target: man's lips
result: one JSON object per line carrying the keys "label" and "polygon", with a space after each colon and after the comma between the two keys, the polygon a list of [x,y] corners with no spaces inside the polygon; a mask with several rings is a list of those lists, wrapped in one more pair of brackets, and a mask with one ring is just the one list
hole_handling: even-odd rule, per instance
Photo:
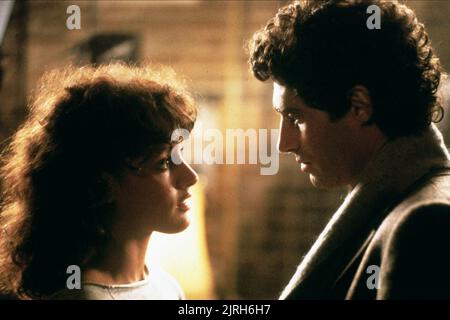
{"label": "man's lips", "polygon": [[295,159],[297,163],[302,164],[308,165],[312,163],[307,161],[306,161],[302,159],[301,158],[296,156]]}
{"label": "man's lips", "polygon": [[302,172],[306,172],[310,171],[311,166],[311,162],[308,162],[304,160],[299,157],[296,156],[296,162],[300,164],[300,169]]}
{"label": "man's lips", "polygon": [[300,165],[300,170],[303,172],[310,172],[311,165],[312,164],[308,163],[301,162]]}

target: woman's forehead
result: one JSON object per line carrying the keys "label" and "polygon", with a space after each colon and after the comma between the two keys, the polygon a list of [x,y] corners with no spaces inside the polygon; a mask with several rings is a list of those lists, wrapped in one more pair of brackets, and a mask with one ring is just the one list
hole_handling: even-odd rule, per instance
{"label": "woman's forehead", "polygon": [[163,143],[159,144],[151,145],[146,152],[147,156],[155,156],[162,153],[166,152],[170,152],[173,147],[174,146],[170,143]]}
{"label": "woman's forehead", "polygon": [[183,144],[184,139],[181,136],[181,139],[175,140],[168,142],[159,143],[150,145],[144,153],[145,157],[149,157],[156,156],[162,153],[169,152],[171,152],[174,148]]}

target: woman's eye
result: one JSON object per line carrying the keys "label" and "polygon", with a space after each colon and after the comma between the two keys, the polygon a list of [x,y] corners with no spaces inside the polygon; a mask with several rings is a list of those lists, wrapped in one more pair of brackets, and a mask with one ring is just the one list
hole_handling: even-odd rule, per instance
{"label": "woman's eye", "polygon": [[162,160],[158,162],[158,169],[165,170],[170,168],[171,162],[170,158],[166,158],[162,159]]}

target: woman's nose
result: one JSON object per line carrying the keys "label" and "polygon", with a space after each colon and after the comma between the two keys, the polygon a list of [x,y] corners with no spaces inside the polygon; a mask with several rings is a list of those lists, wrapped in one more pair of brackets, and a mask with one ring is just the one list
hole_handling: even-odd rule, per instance
{"label": "woman's nose", "polygon": [[198,175],[189,164],[184,161],[182,163],[178,165],[177,172],[176,182],[177,184],[177,188],[184,189],[189,187],[197,183],[199,178]]}

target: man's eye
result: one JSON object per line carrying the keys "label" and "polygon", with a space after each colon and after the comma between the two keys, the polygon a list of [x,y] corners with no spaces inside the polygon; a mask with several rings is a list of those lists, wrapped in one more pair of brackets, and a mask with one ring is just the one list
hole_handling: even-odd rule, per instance
{"label": "man's eye", "polygon": [[300,118],[299,120],[298,116],[293,115],[292,113],[288,113],[287,116],[288,120],[293,124],[295,125],[299,125],[300,123]]}

